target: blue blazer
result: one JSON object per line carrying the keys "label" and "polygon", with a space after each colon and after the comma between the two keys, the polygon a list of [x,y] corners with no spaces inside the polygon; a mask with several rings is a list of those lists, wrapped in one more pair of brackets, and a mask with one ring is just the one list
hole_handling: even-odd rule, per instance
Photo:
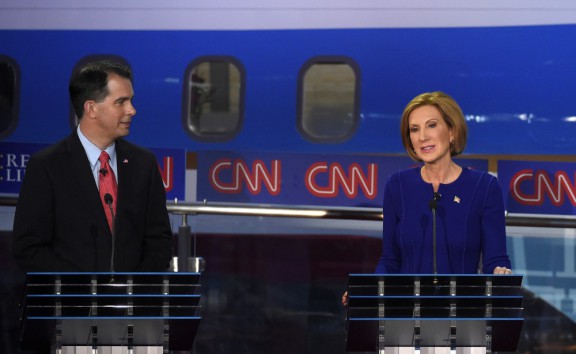
{"label": "blue blazer", "polygon": [[[17,263],[26,271],[68,271],[95,272],[110,271],[112,243],[112,237],[87,156],[75,131],[71,136],[33,155],[28,162],[25,177],[20,191],[13,228],[13,254]],[[173,256],[173,238],[166,206],[165,191],[155,157],[151,152],[119,138],[116,142],[118,181],[117,211],[115,217],[115,245],[114,270],[127,272],[138,271],[166,271],[169,267],[169,263]]]}
{"label": "blue blazer", "polygon": [[[486,274],[492,274],[496,266],[511,267],[506,247],[505,214],[502,193],[496,178],[488,173],[464,168],[457,180],[449,184],[440,184],[438,192],[441,196],[436,208],[437,274],[476,274],[480,270]],[[385,187],[383,210],[384,215],[382,253],[376,268],[376,273],[387,274],[399,273],[408,274],[433,274],[433,221],[430,203],[434,194],[432,185],[423,181],[418,167],[394,173],[390,176]]]}

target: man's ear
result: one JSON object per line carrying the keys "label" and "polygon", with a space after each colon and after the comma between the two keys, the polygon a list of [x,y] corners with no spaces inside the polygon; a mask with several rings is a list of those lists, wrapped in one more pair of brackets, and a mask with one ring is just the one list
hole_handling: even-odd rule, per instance
{"label": "man's ear", "polygon": [[96,102],[93,100],[86,100],[84,104],[84,116],[87,117],[93,117],[96,115],[97,105],[96,107]]}

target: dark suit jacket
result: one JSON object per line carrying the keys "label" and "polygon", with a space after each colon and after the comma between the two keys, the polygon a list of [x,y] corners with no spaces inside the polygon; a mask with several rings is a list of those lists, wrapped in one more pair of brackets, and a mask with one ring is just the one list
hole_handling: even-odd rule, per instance
{"label": "dark suit jacket", "polygon": [[[33,155],[28,162],[24,181],[20,191],[13,229],[14,239],[13,252],[16,261],[25,271],[54,271],[105,272],[110,271],[112,243],[112,234],[109,229],[97,187],[91,170],[89,161],[76,132],[68,138]],[[114,270],[122,272],[143,271],[166,271],[173,256],[173,238],[166,206],[165,191],[154,155],[146,150],[119,138],[116,142],[118,192],[115,225],[115,247]]]}

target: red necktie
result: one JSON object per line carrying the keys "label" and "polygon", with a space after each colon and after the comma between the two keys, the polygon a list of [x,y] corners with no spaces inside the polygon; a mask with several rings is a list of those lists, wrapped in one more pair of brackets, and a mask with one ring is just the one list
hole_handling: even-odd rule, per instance
{"label": "red necktie", "polygon": [[109,155],[103,150],[99,158],[100,163],[99,178],[99,190],[100,196],[108,222],[111,231],[113,231],[113,225],[116,208],[117,194],[117,185],[115,176],[113,171],[109,164]]}

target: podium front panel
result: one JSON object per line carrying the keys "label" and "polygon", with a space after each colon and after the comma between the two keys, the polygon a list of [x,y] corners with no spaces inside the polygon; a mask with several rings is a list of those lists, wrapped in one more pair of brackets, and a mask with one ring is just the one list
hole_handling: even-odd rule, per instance
{"label": "podium front panel", "polygon": [[23,325],[20,337],[21,348],[27,350],[45,349],[56,346],[160,346],[167,347],[171,350],[191,350],[200,320],[199,273],[27,273],[27,291],[22,318]]}
{"label": "podium front panel", "polygon": [[347,324],[347,351],[368,352],[390,347],[485,347],[495,351],[515,351],[523,322],[523,299],[521,289],[522,276],[516,275],[399,275],[351,274],[349,278]]}

